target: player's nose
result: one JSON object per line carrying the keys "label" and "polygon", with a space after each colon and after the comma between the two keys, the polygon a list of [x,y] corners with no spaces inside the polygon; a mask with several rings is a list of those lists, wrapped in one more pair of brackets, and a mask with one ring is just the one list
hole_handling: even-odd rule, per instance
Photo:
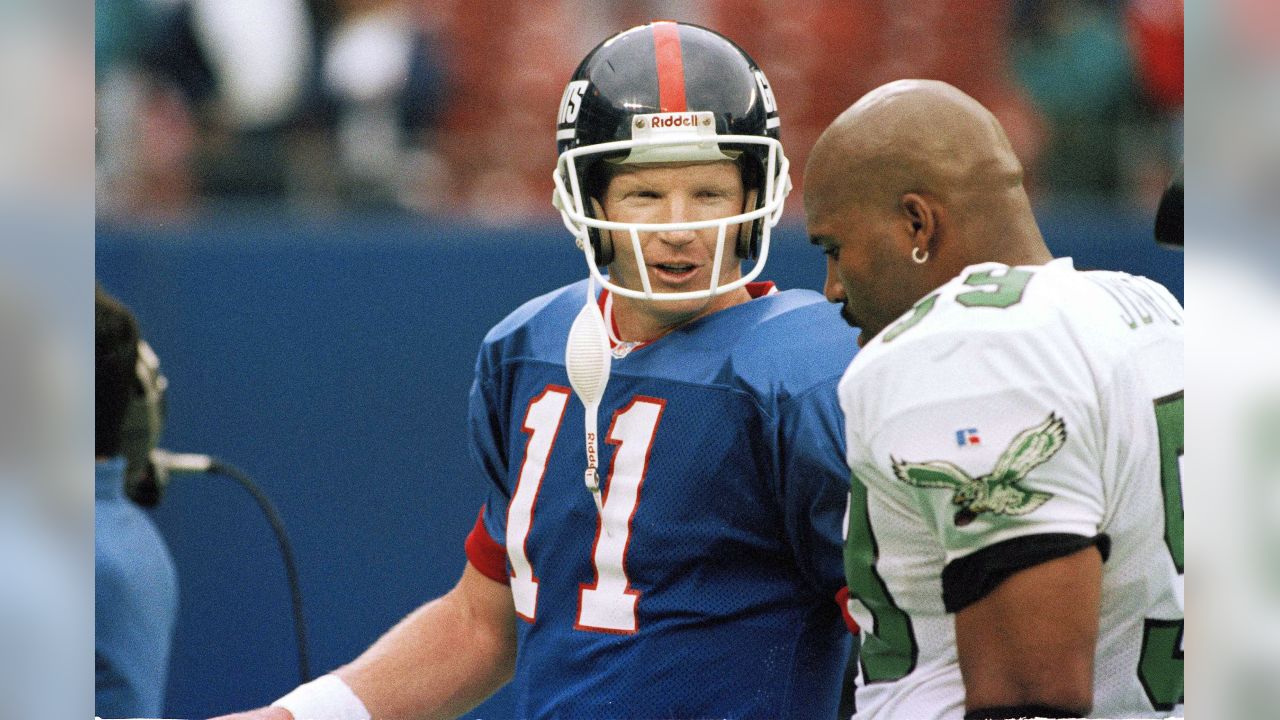
{"label": "player's nose", "polygon": [[835,260],[829,256],[827,260],[826,275],[824,283],[824,295],[829,302],[836,303],[841,303],[845,302],[847,298],[843,284],[838,274]]}
{"label": "player's nose", "polygon": [[658,238],[663,242],[670,245],[681,246],[685,245],[693,241],[696,236],[696,232],[692,230],[666,230],[658,233]]}
{"label": "player's nose", "polygon": [[[681,196],[675,195],[670,198],[666,222],[671,223],[680,223],[692,221],[689,204]],[[697,231],[686,229],[671,230],[664,230],[657,233],[658,238],[665,243],[680,246],[690,243],[697,237]]]}

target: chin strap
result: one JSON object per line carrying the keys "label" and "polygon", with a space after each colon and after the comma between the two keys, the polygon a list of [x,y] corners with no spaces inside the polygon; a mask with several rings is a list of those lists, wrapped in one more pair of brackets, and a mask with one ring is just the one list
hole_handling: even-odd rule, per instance
{"label": "chin strap", "polygon": [[591,493],[606,533],[609,529],[603,518],[603,505],[598,468],[599,460],[598,418],[599,406],[609,379],[612,358],[609,340],[611,330],[596,303],[593,280],[588,279],[586,302],[571,327],[566,345],[565,362],[570,384],[584,406],[584,432],[587,466],[584,475],[585,485]]}

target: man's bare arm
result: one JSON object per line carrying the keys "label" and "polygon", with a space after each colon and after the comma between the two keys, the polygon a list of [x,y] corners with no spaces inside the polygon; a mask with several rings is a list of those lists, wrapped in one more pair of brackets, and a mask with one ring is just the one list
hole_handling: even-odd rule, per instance
{"label": "man's bare arm", "polygon": [[[375,719],[382,720],[418,720],[453,718],[480,703],[509,680],[514,670],[516,643],[514,609],[509,587],[487,578],[468,564],[458,584],[447,594],[420,607],[386,633],[354,661],[334,671],[354,691]],[[223,717],[216,720],[293,720],[289,712],[281,708],[264,708]]]}
{"label": "man's bare arm", "polygon": [[1037,706],[1073,711],[1072,717],[1087,715],[1092,705],[1092,672],[1099,619],[1102,561],[1099,551],[1092,547],[1021,570],[1003,581],[991,593],[956,613],[956,642],[966,694],[965,711],[991,708]]}

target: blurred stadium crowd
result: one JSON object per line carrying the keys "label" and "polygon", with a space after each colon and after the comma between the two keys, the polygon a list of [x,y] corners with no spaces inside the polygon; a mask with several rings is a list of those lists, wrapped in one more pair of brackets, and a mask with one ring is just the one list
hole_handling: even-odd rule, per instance
{"label": "blurred stadium crowd", "polygon": [[906,6],[887,0],[703,0],[546,0],[96,0],[97,213],[104,218],[168,219],[248,200],[323,213],[359,209],[397,209],[499,223],[551,218],[554,114],[564,85],[578,59],[605,35],[658,17],[712,26],[738,41],[767,71],[783,112],[783,137],[798,185],[809,146],[828,122],[864,92],[894,78],[925,77],[948,80],[995,110],[1029,172],[1034,199],[1086,198],[1152,210],[1182,157],[1183,5],[1181,0],[918,0]]}

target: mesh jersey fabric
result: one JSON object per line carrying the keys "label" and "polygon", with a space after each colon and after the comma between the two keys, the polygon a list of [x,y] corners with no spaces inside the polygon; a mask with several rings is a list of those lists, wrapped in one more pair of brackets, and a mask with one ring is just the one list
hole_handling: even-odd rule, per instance
{"label": "mesh jersey fabric", "polygon": [[[1110,554],[1103,567],[1100,626],[1095,655],[1093,712],[1099,717],[1158,717],[1170,714],[1169,699],[1182,696],[1183,577],[1172,552],[1181,555],[1181,492],[1165,451],[1175,442],[1180,455],[1183,352],[1182,309],[1166,289],[1149,280],[1116,272],[1078,272],[1067,257],[1042,266],[1012,268],[994,263],[972,266],[923,301],[865,346],[838,385],[854,481],[847,560],[852,614],[863,627],[877,630],[863,633],[857,700],[860,718],[961,718],[965,694],[955,647],[954,618],[943,608],[943,569],[1001,541],[1040,535],[1109,536]],[[1162,403],[1178,400],[1176,439],[1159,427]],[[1176,516],[1166,515],[1167,494],[1176,493]]]}
{"label": "mesh jersey fabric", "polygon": [[[610,532],[602,535],[600,517],[584,483],[583,404],[570,392],[563,362],[565,337],[586,296],[585,280],[531,301],[493,328],[482,344],[471,398],[470,425],[474,455],[492,485],[481,519],[491,541],[507,548],[509,581],[524,588],[517,600],[519,649],[514,680],[518,716],[531,718],[614,717],[832,718],[850,642],[835,596],[842,589],[841,532],[848,478],[834,385],[856,350],[855,334],[817,293],[794,290],[770,294],[701,318],[615,360],[600,412],[600,468]],[[623,549],[621,565],[597,558],[601,546],[612,542]],[[529,572],[517,579],[513,552],[527,559]],[[521,493],[520,482],[537,486],[531,505]],[[601,600],[620,614],[592,615]],[[600,597],[612,582],[614,597]]]}

